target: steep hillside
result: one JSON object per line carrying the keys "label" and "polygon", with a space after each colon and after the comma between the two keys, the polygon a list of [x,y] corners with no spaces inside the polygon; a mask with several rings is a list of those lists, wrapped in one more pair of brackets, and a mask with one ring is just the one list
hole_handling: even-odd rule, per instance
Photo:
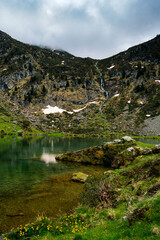
{"label": "steep hillside", "polygon": [[[140,133],[150,135],[160,134],[160,123],[159,119],[160,111],[160,56],[160,36],[158,35],[157,37],[147,42],[128,49],[128,50],[112,57],[107,59],[101,60],[99,63],[99,67],[103,73],[103,76],[105,84],[105,90],[109,92],[110,96],[117,95],[106,103],[103,108],[104,114],[110,118],[114,119],[115,124],[112,126],[117,129],[128,130],[132,132],[139,127]],[[150,121],[152,124],[149,125]]]}
{"label": "steep hillside", "polygon": [[13,39],[9,36],[2,32],[0,32],[0,87],[2,91],[9,95],[11,100],[25,106],[38,104],[41,108],[49,104],[62,106],[66,108],[66,106],[83,104],[96,98],[101,98],[100,86],[96,80],[96,70],[94,66],[94,61],[88,58],[84,59],[76,57],[64,51],[58,50],[52,50],[24,44]]}
{"label": "steep hillside", "polygon": [[88,58],[82,58],[76,57],[62,50],[55,50],[28,45],[15,40],[5,33],[0,31],[0,87],[2,99],[13,104],[24,118],[28,119],[31,127],[32,126],[43,131],[65,132],[75,134],[116,135],[117,133],[126,132],[139,135],[160,135],[160,49],[160,35],[149,41],[131,48],[126,51],[109,58],[101,60],[95,60]]}

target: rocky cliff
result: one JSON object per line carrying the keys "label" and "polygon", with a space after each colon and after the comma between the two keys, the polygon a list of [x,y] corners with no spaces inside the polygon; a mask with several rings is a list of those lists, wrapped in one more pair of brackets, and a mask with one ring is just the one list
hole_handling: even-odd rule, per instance
{"label": "rocky cliff", "polygon": [[80,58],[61,50],[54,50],[25,44],[15,40],[5,33],[0,31],[0,84],[1,96],[6,101],[12,103],[22,115],[29,120],[34,127],[46,131],[60,131],[77,134],[115,134],[119,132],[126,132],[139,135],[156,135],[160,134],[160,125],[159,121],[160,109],[160,35],[155,38],[147,42],[131,48],[126,51],[109,58],[101,60],[96,60],[88,58]]}

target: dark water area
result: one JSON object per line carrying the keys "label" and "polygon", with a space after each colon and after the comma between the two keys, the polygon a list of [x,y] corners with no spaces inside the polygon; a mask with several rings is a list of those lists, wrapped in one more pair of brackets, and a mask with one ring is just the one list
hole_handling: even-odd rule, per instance
{"label": "dark water area", "polygon": [[101,173],[107,170],[103,167],[99,166],[88,166],[72,163],[57,163],[55,159],[55,155],[69,151],[77,150],[92,146],[100,145],[108,139],[74,138],[55,138],[51,137],[37,138],[15,139],[7,137],[0,139],[0,233],[4,233],[12,228],[34,221],[39,216],[44,215],[48,217],[57,217],[57,216],[70,211],[75,207],[76,207],[80,200],[79,195],[83,188],[83,184],[72,182],[71,178],[73,172],[82,171],[88,174]]}

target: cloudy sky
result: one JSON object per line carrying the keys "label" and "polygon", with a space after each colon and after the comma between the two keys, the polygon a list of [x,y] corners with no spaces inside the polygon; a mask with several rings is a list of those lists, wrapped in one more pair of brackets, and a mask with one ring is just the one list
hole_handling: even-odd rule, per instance
{"label": "cloudy sky", "polygon": [[47,46],[54,48],[58,48],[63,49],[77,56],[97,58],[103,58],[111,56],[132,46],[148,40],[160,33],[160,0],[0,0],[0,29],[18,40],[28,43]]}

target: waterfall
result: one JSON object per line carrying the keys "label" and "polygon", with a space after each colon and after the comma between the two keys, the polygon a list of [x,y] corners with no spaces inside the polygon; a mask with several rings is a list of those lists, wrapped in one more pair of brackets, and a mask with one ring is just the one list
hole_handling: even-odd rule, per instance
{"label": "waterfall", "polygon": [[96,62],[95,66],[98,73],[99,73],[100,79],[100,85],[101,89],[105,94],[105,98],[106,96],[105,100],[105,101],[103,101],[100,105],[99,110],[102,114],[102,109],[101,109],[103,105],[106,101],[109,97],[109,95],[108,91],[105,90],[104,86],[105,86],[102,74],[100,70],[97,65],[98,62]]}
{"label": "waterfall", "polygon": [[101,90],[105,92],[104,85],[103,76],[102,78],[102,73],[100,73],[100,78],[101,84],[100,82]]}

